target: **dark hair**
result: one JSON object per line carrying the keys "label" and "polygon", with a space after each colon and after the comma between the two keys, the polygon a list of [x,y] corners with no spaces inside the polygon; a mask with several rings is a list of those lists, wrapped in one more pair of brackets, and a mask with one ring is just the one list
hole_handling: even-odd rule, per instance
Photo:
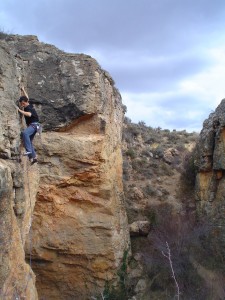
{"label": "dark hair", "polygon": [[28,102],[28,98],[26,96],[22,96],[19,98],[19,102]]}

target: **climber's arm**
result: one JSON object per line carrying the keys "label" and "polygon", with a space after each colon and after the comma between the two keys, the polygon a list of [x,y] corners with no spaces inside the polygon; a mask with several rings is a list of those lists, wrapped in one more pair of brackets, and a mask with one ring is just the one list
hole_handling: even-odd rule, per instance
{"label": "climber's arm", "polygon": [[18,110],[21,114],[22,114],[26,116],[31,117],[32,113],[31,115],[31,112],[27,112],[23,110],[22,111],[19,107]]}
{"label": "climber's arm", "polygon": [[29,97],[24,87],[25,86],[21,86],[21,92],[22,96],[26,96],[28,99],[29,101]]}

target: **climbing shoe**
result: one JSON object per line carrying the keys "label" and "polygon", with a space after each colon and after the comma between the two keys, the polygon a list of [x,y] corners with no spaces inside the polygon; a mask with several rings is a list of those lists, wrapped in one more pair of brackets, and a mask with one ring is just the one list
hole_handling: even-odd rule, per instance
{"label": "climbing shoe", "polygon": [[33,153],[26,151],[27,152],[23,153],[23,156],[28,156]]}
{"label": "climbing shoe", "polygon": [[34,163],[37,163],[37,159],[35,158],[34,158],[31,163],[32,166]]}

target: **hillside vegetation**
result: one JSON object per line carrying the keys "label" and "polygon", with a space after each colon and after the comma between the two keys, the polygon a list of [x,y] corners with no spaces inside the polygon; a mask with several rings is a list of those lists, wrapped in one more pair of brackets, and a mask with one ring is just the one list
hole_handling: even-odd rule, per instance
{"label": "hillside vegetation", "polygon": [[[215,290],[209,284],[211,276],[218,279],[217,291],[221,288],[220,276],[208,270],[208,263],[209,249],[204,249],[208,228],[207,222],[198,222],[196,215],[194,194],[195,178],[196,174],[194,165],[195,155],[195,147],[198,137],[198,133],[163,129],[146,126],[144,122],[134,124],[126,117],[124,124],[123,132],[124,186],[126,207],[130,229],[132,253],[128,270],[127,282],[128,298],[133,299],[186,299],[220,299]],[[215,267],[210,270],[216,270],[214,255],[210,259]],[[169,251],[171,256],[171,261],[169,261]],[[174,271],[175,279],[171,276]]]}

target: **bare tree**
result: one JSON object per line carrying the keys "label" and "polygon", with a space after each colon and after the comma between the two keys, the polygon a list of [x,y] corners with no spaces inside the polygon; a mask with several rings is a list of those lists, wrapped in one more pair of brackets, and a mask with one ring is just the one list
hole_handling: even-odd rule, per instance
{"label": "bare tree", "polygon": [[176,295],[178,300],[180,299],[180,290],[179,285],[176,278],[173,266],[173,264],[171,256],[171,251],[168,243],[166,240],[166,245],[167,253],[164,253],[162,250],[162,255],[168,259],[170,266],[171,271],[172,273],[172,277],[175,283],[176,287],[177,293]]}

